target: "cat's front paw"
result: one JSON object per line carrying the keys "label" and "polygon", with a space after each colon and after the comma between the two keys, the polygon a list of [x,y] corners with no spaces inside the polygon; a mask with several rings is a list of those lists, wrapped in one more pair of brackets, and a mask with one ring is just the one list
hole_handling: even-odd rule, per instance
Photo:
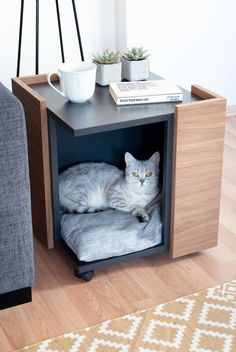
{"label": "cat's front paw", "polygon": [[147,215],[149,214],[143,213],[139,214],[137,214],[137,218],[138,218],[140,222],[148,222],[150,219],[151,218]]}
{"label": "cat's front paw", "polygon": [[150,218],[143,208],[139,207],[135,207],[131,212],[133,216],[134,216],[139,219],[140,222],[148,222]]}

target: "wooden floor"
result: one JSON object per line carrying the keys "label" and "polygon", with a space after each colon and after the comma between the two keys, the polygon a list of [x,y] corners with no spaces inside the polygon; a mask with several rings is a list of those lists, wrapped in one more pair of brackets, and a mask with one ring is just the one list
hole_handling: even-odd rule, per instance
{"label": "wooden floor", "polygon": [[73,268],[71,264],[59,249],[48,251],[35,239],[36,267],[36,283],[33,290],[33,302],[28,304],[0,311],[0,352],[7,352],[26,345],[106,320],[110,319],[186,295],[236,278],[236,108],[233,113],[230,109],[226,129],[220,223],[219,244],[216,248],[175,260],[170,260],[167,255],[157,255],[121,264],[102,270],[96,271],[94,279],[88,283],[81,282],[73,276]]}

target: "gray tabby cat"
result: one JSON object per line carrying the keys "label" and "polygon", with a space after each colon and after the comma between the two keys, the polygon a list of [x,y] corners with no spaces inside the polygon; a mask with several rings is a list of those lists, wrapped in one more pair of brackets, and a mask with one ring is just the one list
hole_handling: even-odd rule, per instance
{"label": "gray tabby cat", "polygon": [[125,157],[126,167],[125,172],[112,165],[101,162],[90,162],[78,164],[67,169],[60,175],[59,182],[59,192],[61,208],[65,211],[71,213],[90,213],[110,209],[116,209],[130,212],[142,222],[147,222],[150,218],[143,208],[152,201],[159,192],[158,186],[159,182],[159,169],[160,155],[157,151],[148,160],[140,161],[134,158],[130,153],[126,152]]}

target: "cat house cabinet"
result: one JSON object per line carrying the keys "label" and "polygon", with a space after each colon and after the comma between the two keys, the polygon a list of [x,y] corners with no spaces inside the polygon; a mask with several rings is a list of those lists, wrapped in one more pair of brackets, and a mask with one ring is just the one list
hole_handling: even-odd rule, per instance
{"label": "cat house cabinet", "polygon": [[[193,86],[191,92],[183,90],[183,102],[124,106],[116,106],[106,87],[96,87],[95,93],[91,100],[85,104],[74,104],[67,101],[48,86],[46,75],[16,78],[12,80],[13,92],[21,100],[25,110],[27,126],[32,199],[33,233],[40,238],[48,248],[53,248],[55,239],[60,231],[60,213],[58,197],[58,173],[65,168],[77,162],[102,160],[123,167],[123,155],[128,150],[141,160],[147,158],[158,149],[161,155],[161,183],[163,194],[162,214],[163,230],[163,240],[160,246],[153,247],[140,252],[132,253],[124,258],[110,258],[106,264],[143,255],[154,254],[161,250],[168,250],[173,258],[200,251],[217,245],[220,193],[226,104],[225,99],[201,87]],[[93,263],[81,263],[81,273],[93,269]],[[104,261],[98,261],[95,266],[104,265]],[[158,77],[152,75],[150,79]]]}

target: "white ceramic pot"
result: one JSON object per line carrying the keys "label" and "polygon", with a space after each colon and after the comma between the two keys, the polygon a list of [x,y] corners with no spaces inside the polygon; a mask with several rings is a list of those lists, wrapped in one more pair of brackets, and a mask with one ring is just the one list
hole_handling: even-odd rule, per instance
{"label": "white ceramic pot", "polygon": [[147,59],[135,61],[130,61],[123,58],[122,59],[122,78],[123,78],[129,81],[133,81],[144,80],[148,78],[149,76],[149,60]]}
{"label": "white ceramic pot", "polygon": [[108,84],[111,82],[117,82],[121,81],[121,69],[122,65],[120,61],[119,63],[111,64],[97,64],[96,79],[96,83],[97,83],[102,86],[110,85]]}

